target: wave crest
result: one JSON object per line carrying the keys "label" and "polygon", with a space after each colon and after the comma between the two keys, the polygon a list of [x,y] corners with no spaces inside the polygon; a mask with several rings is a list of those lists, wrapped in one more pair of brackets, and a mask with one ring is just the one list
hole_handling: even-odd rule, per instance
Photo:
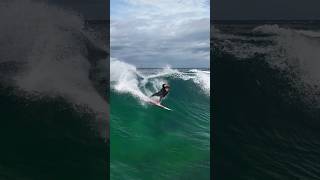
{"label": "wave crest", "polygon": [[[24,0],[22,1],[11,1],[1,3],[0,8],[0,20],[2,24],[0,27],[0,65],[9,64],[13,65],[11,74],[0,72],[0,81],[5,75],[10,86],[16,86],[30,94],[49,96],[62,96],[70,102],[77,105],[84,105],[95,112],[104,114],[102,119],[105,119],[108,109],[107,102],[97,90],[94,84],[91,72],[98,64],[102,62],[106,63],[106,51],[101,45],[95,42],[93,35],[86,31],[84,21],[80,15],[74,12],[67,10],[45,3]],[[96,52],[101,52],[105,57],[95,57]]]}
{"label": "wave crest", "polygon": [[150,95],[152,95],[152,93],[160,90],[163,83],[167,83],[170,78],[186,81],[190,80],[199,87],[204,94],[208,96],[210,95],[210,71],[205,70],[193,69],[185,71],[178,71],[180,70],[170,68],[169,66],[162,69],[156,70],[152,70],[153,72],[148,73],[144,73],[132,65],[111,57],[111,79],[110,77],[111,84],[111,88],[115,91],[121,93],[128,93],[137,98],[143,101],[148,100]]}

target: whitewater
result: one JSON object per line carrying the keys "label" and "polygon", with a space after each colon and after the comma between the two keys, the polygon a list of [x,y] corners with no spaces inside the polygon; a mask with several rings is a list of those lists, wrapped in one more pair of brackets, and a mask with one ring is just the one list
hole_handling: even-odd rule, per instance
{"label": "whitewater", "polygon": [[140,71],[135,66],[111,57],[110,71],[110,81],[112,85],[112,89],[120,93],[128,93],[137,98],[145,101],[149,99],[149,96],[158,91],[162,88],[162,84],[169,83],[164,79],[169,77],[179,79],[185,81],[189,80],[198,86],[199,90],[208,96],[210,95],[210,71],[206,70],[192,69],[182,72],[177,69],[173,69],[168,66],[164,68],[156,70],[153,74],[144,74]]}

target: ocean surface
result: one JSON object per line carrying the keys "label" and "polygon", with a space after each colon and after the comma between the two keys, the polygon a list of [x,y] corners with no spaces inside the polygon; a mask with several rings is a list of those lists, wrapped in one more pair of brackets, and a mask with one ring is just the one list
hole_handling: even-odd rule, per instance
{"label": "ocean surface", "polygon": [[316,21],[233,21],[221,21],[212,25],[212,59],[214,68],[213,129],[213,173],[215,180],[274,180],[291,180],[295,179],[308,180],[320,179],[320,101],[319,97],[320,87],[320,23]]}
{"label": "ocean surface", "polygon": [[0,8],[0,140],[0,180],[10,179],[23,180],[92,180],[105,179],[107,175],[107,132],[108,110],[107,95],[108,87],[106,61],[108,55],[106,45],[107,26],[103,22],[97,23],[86,22],[83,18],[76,13],[43,3],[39,3],[25,0],[27,1],[11,1],[1,3]]}
{"label": "ocean surface", "polygon": [[[111,180],[180,180],[210,180],[210,117],[210,69],[172,69],[168,67],[161,69],[139,69],[134,66],[112,58],[110,79],[111,83],[110,106],[110,160]],[[144,101],[153,93],[159,90],[164,82],[171,84],[171,91],[161,103],[174,111],[169,111],[147,103]]]}

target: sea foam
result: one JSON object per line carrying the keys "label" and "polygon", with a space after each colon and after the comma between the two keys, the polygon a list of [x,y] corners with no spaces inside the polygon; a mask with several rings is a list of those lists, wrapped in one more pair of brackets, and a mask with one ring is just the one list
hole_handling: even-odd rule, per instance
{"label": "sea foam", "polygon": [[110,76],[111,86],[116,92],[123,93],[128,93],[139,99],[144,101],[149,99],[149,97],[152,93],[160,90],[163,83],[168,83],[166,79],[168,77],[180,79],[186,81],[190,80],[198,86],[206,95],[210,96],[210,71],[199,70],[197,69],[192,69],[185,72],[170,68],[170,66],[165,67],[150,74],[144,74],[138,70],[135,66],[119,60],[115,58],[111,58],[111,72]]}

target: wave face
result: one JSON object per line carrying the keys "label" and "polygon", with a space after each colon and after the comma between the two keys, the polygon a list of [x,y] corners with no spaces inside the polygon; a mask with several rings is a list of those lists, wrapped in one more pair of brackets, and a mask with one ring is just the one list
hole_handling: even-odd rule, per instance
{"label": "wave face", "polygon": [[[216,119],[214,130],[215,143],[214,152],[215,165],[214,174],[218,179],[319,179],[320,175],[317,170],[320,166],[320,162],[314,159],[320,155],[319,112],[319,92],[320,78],[319,74],[320,42],[319,36],[320,28],[318,24],[303,23],[265,24],[216,24],[213,28],[213,57],[216,69],[215,74],[215,97],[213,101],[217,105],[214,110]],[[228,172],[232,169],[233,173]]]}
{"label": "wave face", "polygon": [[106,157],[107,120],[108,106],[106,95],[106,64],[107,53],[105,45],[106,39],[98,34],[107,33],[106,29],[85,22],[78,14],[44,3],[22,0],[24,1],[6,1],[1,3],[0,8],[0,66],[0,101],[1,114],[0,127],[2,147],[0,153],[6,157],[0,160],[1,177],[5,179],[101,179],[105,177]]}
{"label": "wave face", "polygon": [[[111,107],[110,111],[111,123],[110,137],[111,139],[111,179],[190,179],[209,179],[210,170],[210,161],[209,157],[210,149],[210,124],[209,120],[210,112],[209,113],[210,105],[209,99],[210,95],[210,71],[207,69],[172,69],[168,67],[161,69],[138,69],[134,66],[115,59],[111,59],[111,93],[110,97]],[[171,86],[171,91],[161,103],[174,110],[168,111],[145,103],[145,100],[153,93],[161,89],[162,83],[169,83]]]}

